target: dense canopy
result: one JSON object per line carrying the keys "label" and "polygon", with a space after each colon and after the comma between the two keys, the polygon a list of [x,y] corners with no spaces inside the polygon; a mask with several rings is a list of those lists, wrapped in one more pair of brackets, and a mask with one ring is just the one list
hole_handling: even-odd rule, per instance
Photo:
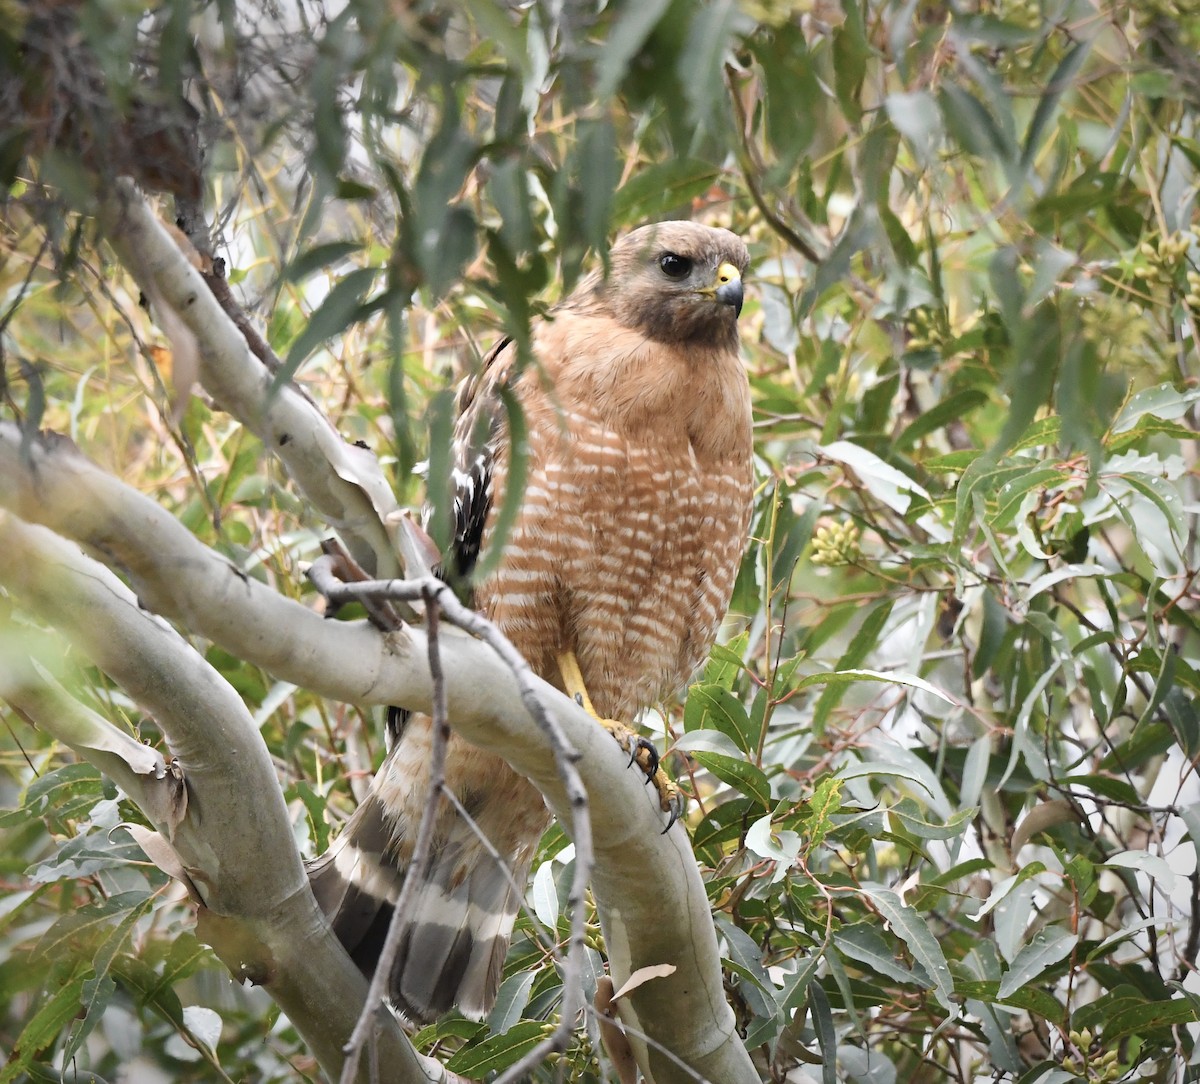
{"label": "dense canopy", "polygon": [[[353,812],[381,758],[387,695],[431,696],[423,650],[386,662],[376,602],[334,608],[304,575],[336,528],[352,560],[382,578],[414,569],[413,537],[396,511],[445,494],[455,384],[505,335],[526,351],[531,320],[563,298],[617,235],[645,222],[687,217],[735,231],[751,253],[740,330],[754,410],[756,488],[750,540],[723,635],[685,694],[642,719],[688,802],[689,847],[619,830],[623,780],[588,795],[596,846],[592,893],[580,899],[569,816],[541,837],[496,1007],[482,1023],[449,1014],[410,1037],[383,1029],[393,1079],[436,1070],[477,1080],[539,1050],[532,1080],[629,1080],[599,1009],[568,1016],[562,1049],[540,1055],[576,978],[589,1005],[608,964],[617,985],[643,964],[695,967],[713,1016],[656,1002],[654,973],[618,1002],[638,1060],[658,1081],[697,1078],[668,1057],[708,1028],[738,1071],[777,1081],[1187,1079],[1200,1031],[1200,932],[1196,467],[1200,14],[1192,0],[1064,0],[520,3],[165,3],[29,0],[0,18],[0,1043],[0,1080],[334,1080],[365,992],[300,892],[303,868]],[[561,814],[571,803],[496,656],[448,628],[441,642],[452,699],[479,677],[462,733],[504,747]],[[319,1013],[292,979],[319,965],[332,977]],[[209,878],[208,855],[243,856],[230,880]],[[387,604],[407,630],[421,594]],[[662,921],[624,924],[616,898]],[[571,704],[560,696],[549,713],[575,735]],[[255,914],[268,889],[295,909]]]}

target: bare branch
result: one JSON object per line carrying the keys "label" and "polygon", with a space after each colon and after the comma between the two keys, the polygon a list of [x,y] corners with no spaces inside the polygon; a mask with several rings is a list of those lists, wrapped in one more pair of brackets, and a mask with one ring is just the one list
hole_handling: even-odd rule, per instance
{"label": "bare branch", "polygon": [[[565,1051],[583,1004],[583,967],[586,925],[585,902],[587,886],[594,861],[587,792],[575,764],[580,758],[549,711],[529,664],[496,625],[463,605],[447,584],[433,577],[412,581],[380,581],[345,584],[326,582],[322,589],[331,600],[340,602],[354,599],[425,600],[429,618],[428,635],[435,636],[437,608],[442,609],[450,622],[482,639],[509,666],[519,686],[522,702],[550,744],[570,808],[570,833],[575,844],[575,864],[569,899],[571,926],[568,954],[563,966],[563,995],[559,1021],[553,1033],[497,1078],[496,1084],[512,1084],[524,1077],[551,1053]],[[396,912],[402,912],[402,903],[397,903]],[[438,702],[435,695],[435,722]],[[442,781],[435,775],[439,790]]]}
{"label": "bare branch", "polygon": [[[663,835],[658,803],[615,742],[573,701],[524,669],[525,689],[496,647],[449,628],[439,639],[446,662],[448,710],[457,732],[477,746],[503,757],[537,787],[568,826],[573,826],[573,807],[548,740],[530,720],[529,694],[562,733],[564,746],[580,754],[576,766],[588,794],[594,847],[593,889],[616,984],[642,967],[671,962],[678,968],[672,976],[641,986],[618,1003],[640,1065],[658,1083],[694,1081],[696,1072],[722,1084],[757,1080],[724,998],[717,945],[704,887],[681,825]],[[16,427],[0,425],[0,503],[86,543],[131,574],[140,600],[278,677],[342,700],[364,704],[393,703],[429,713],[433,699],[423,630],[409,627],[387,637],[365,622],[329,622],[246,576],[204,546],[159,506],[90,465],[70,444],[31,448],[31,460],[22,460]],[[692,1069],[687,1072],[637,1036],[643,1032]]]}
{"label": "bare branch", "polygon": [[[254,723],[235,692],[167,623],[141,609],[134,595],[112,573],[51,532],[0,513],[0,582],[23,608],[61,630],[155,717],[184,766],[188,800],[180,812],[168,789],[179,775],[157,770],[164,762],[115,727],[97,720],[49,682],[43,689],[31,688],[32,662],[6,668],[4,691],[38,724],[129,786],[135,801],[158,785],[143,808],[176,853],[194,891],[203,898],[198,929],[238,977],[261,983],[289,1016],[323,1067],[335,1077],[343,1062],[342,1046],[365,996],[366,982],[329,930],[309,890],[274,770]],[[391,1017],[380,1036],[395,1079],[406,1083],[447,1079],[438,1062],[418,1056]]]}
{"label": "bare branch", "polygon": [[400,572],[394,545],[385,524],[398,505],[373,453],[344,441],[320,409],[294,385],[275,386],[272,372],[249,348],[246,339],[132,181],[122,179],[101,211],[102,226],[119,256],[143,289],[165,302],[196,339],[200,382],[219,406],[243,423],[280,459],[310,502],[338,529],[359,564],[376,574],[391,575]]}
{"label": "bare branch", "polygon": [[404,931],[402,916],[406,914],[417,886],[423,883],[427,876],[438,809],[445,780],[445,759],[449,733],[444,676],[438,643],[439,608],[434,592],[424,592],[427,620],[427,654],[433,690],[430,778],[425,803],[419,823],[412,860],[406,874],[370,984],[367,997],[346,1049],[347,1058],[339,1084],[352,1084],[362,1048],[368,1037],[372,1023],[381,1012],[386,1012],[384,1002]]}

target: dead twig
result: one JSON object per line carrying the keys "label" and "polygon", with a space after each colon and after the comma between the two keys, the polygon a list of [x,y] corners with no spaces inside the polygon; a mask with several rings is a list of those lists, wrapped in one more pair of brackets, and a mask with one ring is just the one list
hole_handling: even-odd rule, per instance
{"label": "dead twig", "polygon": [[[436,639],[434,611],[448,622],[486,642],[514,674],[524,706],[550,744],[571,811],[570,831],[575,847],[575,869],[568,902],[571,912],[569,947],[562,966],[563,992],[559,1021],[553,1033],[497,1078],[494,1084],[515,1084],[550,1054],[566,1050],[577,1016],[584,1010],[583,967],[585,956],[585,895],[594,860],[587,794],[576,766],[579,756],[541,699],[529,664],[494,624],[459,601],[447,584],[431,576],[410,580],[370,580],[352,583],[337,582],[329,566],[313,566],[309,577],[332,605],[368,599],[408,602],[423,601],[433,624],[429,633],[432,678]],[[427,820],[432,829],[432,811],[442,790],[444,757],[445,693],[439,665],[434,686],[435,763],[431,774],[430,803],[423,814],[411,876],[407,878],[394,913],[403,913],[410,884],[418,882],[427,856],[422,850]],[[364,1033],[385,989],[388,970],[383,963],[396,926],[393,921],[362,1017],[348,1048],[353,1046],[360,1031]],[[348,1084],[350,1077],[344,1069],[341,1084]],[[436,716],[440,694],[442,721]],[[442,746],[440,762],[437,752],[439,741]]]}
{"label": "dead twig", "polygon": [[435,594],[426,588],[422,593],[426,606],[427,651],[433,692],[432,701],[433,736],[431,754],[429,787],[418,829],[412,863],[403,884],[361,1013],[345,1049],[346,1057],[339,1084],[351,1084],[357,1072],[362,1049],[371,1034],[371,1024],[382,1007],[401,940],[403,926],[400,920],[417,885],[423,884],[429,864],[438,806],[445,779],[445,756],[449,735],[445,681],[438,643],[439,612]]}

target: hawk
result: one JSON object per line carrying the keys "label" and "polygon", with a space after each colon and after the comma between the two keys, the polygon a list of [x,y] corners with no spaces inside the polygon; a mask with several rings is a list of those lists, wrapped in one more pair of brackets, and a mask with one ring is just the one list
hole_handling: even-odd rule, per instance
{"label": "hawk", "polygon": [[[454,452],[455,532],[448,572],[467,577],[488,540],[506,487],[510,450],[502,391],[516,398],[526,422],[526,482],[498,564],[475,588],[474,604],[504,632],[540,676],[572,695],[637,755],[639,740],[622,721],[681,686],[707,654],[729,601],[747,538],[753,491],[749,387],[739,356],[737,324],[748,252],[732,232],[689,222],[668,222],[639,228],[614,244],[606,272],[597,269],[531,331],[532,362],[520,368],[514,343],[500,342],[460,390]],[[550,818],[539,792],[505,763],[451,734],[446,761],[446,782],[470,817],[468,821],[443,797],[428,876],[404,915],[401,946],[389,983],[390,1000],[405,1017],[424,1024],[451,1008],[481,1019],[493,1006],[512,929],[536,846]],[[428,785],[432,735],[429,717],[394,713],[389,721],[393,743],[368,795],[333,845],[309,870],[313,889],[340,940],[366,973],[373,972],[411,856]],[[679,799],[652,756],[638,756],[673,820]]]}

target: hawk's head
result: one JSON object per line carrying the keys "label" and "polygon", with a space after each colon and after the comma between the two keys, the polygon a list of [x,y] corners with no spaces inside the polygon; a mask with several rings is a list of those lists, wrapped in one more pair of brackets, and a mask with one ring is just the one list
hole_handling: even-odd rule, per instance
{"label": "hawk's head", "polygon": [[736,322],[743,301],[742,277],[750,259],[745,244],[732,232],[683,220],[644,226],[619,239],[611,251],[607,278],[600,270],[585,278],[565,305],[580,312],[599,309],[626,327],[642,331],[652,340],[671,344],[698,343],[714,346],[734,347],[737,340]]}

